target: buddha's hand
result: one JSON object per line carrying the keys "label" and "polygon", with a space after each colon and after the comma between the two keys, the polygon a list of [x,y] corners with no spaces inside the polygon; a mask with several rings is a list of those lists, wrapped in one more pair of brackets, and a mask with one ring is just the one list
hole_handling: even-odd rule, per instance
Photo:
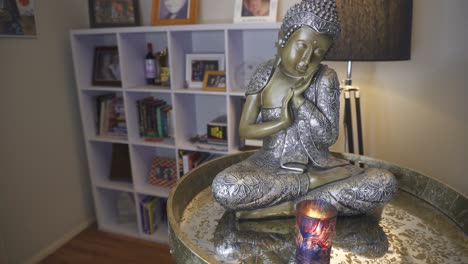
{"label": "buddha's hand", "polygon": [[281,115],[280,119],[282,123],[288,127],[292,124],[293,120],[293,116],[291,111],[291,98],[292,98],[294,94],[294,90],[291,88],[290,90],[289,88],[287,95],[283,98],[282,103],[281,111]]}
{"label": "buddha's hand", "polygon": [[295,108],[297,109],[301,106],[305,99],[303,94],[307,89],[309,86],[309,84],[313,75],[311,75],[307,77],[306,78],[302,77],[293,85],[292,90],[294,90],[294,95],[292,99],[292,102]]}

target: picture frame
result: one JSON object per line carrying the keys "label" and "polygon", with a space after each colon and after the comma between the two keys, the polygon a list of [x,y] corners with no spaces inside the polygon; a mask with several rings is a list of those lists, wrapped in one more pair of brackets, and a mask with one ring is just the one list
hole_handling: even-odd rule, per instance
{"label": "picture frame", "polygon": [[225,58],[224,54],[186,54],[186,82],[188,88],[203,88],[203,82],[206,71],[224,71],[224,66]]}
{"label": "picture frame", "polygon": [[31,38],[35,38],[37,34],[36,29],[36,25],[37,21],[36,16],[36,11],[35,0],[22,1],[12,0],[0,0],[0,37],[10,37]]}
{"label": "picture frame", "polygon": [[234,23],[255,23],[276,22],[277,10],[278,4],[278,0],[235,0],[234,15]]}
{"label": "picture frame", "polygon": [[205,71],[203,82],[202,90],[207,91],[226,91],[226,82],[227,80],[225,71]]}
{"label": "picture frame", "polygon": [[111,27],[119,27],[136,26],[140,25],[140,14],[138,0],[88,0],[89,10],[90,25],[92,28]]}
{"label": "picture frame", "polygon": [[198,19],[199,0],[153,0],[152,4],[151,25],[174,25],[193,24],[197,23]]}
{"label": "picture frame", "polygon": [[117,46],[101,46],[99,47],[95,47],[93,62],[92,84],[98,86],[121,86],[121,75],[118,51]]}
{"label": "picture frame", "polygon": [[153,185],[165,187],[171,187],[176,183],[177,179],[177,165],[176,160],[172,158],[158,157],[154,157],[151,161],[150,168],[148,174],[148,182]]}

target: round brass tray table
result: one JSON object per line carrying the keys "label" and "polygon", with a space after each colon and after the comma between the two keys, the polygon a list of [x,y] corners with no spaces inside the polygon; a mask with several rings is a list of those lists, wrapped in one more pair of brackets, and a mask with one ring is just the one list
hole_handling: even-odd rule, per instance
{"label": "round brass tray table", "polygon": [[[351,154],[334,153],[341,158],[361,162],[370,167],[384,168],[394,173],[399,182],[399,190],[393,199],[382,208],[364,216],[346,217],[339,217],[331,255],[331,263],[468,263],[468,203],[467,198],[444,185],[428,177],[414,171],[387,162]],[[171,191],[168,202],[168,213],[171,248],[177,263],[294,263],[295,249],[293,239],[294,218],[288,218],[257,221],[237,221],[234,214],[226,212],[211,196],[211,182],[218,172],[248,157],[254,152],[244,152],[216,159],[195,169],[183,177]]]}

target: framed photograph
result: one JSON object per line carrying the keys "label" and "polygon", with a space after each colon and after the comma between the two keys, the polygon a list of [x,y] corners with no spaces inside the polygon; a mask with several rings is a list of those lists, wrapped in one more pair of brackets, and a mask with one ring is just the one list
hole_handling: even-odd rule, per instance
{"label": "framed photograph", "polygon": [[90,24],[92,28],[107,27],[115,27],[134,26],[138,26],[140,22],[140,18],[138,2],[137,0],[89,0],[89,10]]}
{"label": "framed photograph", "polygon": [[35,3],[35,0],[0,0],[0,37],[35,37],[36,35]]}
{"label": "framed photograph", "polygon": [[149,183],[158,186],[169,187],[175,184],[177,180],[177,173],[176,164],[177,164],[175,159],[160,157],[154,157],[151,162],[151,166],[149,172],[148,179]]}
{"label": "framed photograph", "polygon": [[116,46],[111,46],[109,47],[97,47],[95,48],[92,79],[92,84],[99,86],[121,86],[121,76],[119,60],[118,50]]}
{"label": "framed photograph", "polygon": [[205,71],[203,82],[202,90],[207,91],[226,91],[226,76],[225,71]]}
{"label": "framed photograph", "polygon": [[206,70],[207,71],[224,71],[224,54],[186,54],[186,82],[189,88],[202,88]]}
{"label": "framed photograph", "polygon": [[152,9],[152,14],[151,21],[152,25],[166,25],[189,24],[195,24],[198,19],[198,7],[199,3],[198,0],[153,0]]}
{"label": "framed photograph", "polygon": [[267,22],[276,22],[278,0],[235,0],[234,17],[234,23],[244,23]]}

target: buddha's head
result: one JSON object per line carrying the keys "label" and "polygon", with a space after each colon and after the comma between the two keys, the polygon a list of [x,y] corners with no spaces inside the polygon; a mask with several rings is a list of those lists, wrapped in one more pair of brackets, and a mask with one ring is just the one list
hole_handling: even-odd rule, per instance
{"label": "buddha's head", "polygon": [[333,42],[339,35],[340,29],[335,0],[303,0],[302,2],[295,5],[287,11],[279,32],[278,49],[278,57],[280,60],[279,68],[287,74],[295,77],[306,76],[315,70],[326,54]]}

